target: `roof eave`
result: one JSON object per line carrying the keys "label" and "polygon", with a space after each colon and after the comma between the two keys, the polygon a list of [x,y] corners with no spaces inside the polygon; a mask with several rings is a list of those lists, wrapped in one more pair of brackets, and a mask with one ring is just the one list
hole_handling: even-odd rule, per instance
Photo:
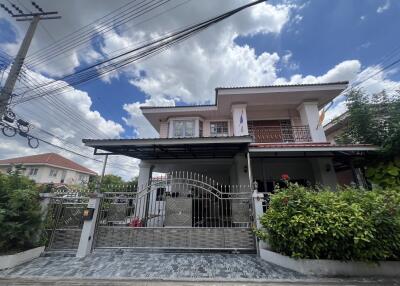
{"label": "roof eave", "polygon": [[253,153],[264,152],[319,152],[323,151],[332,152],[339,151],[337,152],[344,151],[378,151],[379,149],[378,147],[374,146],[353,146],[355,147],[347,146],[335,146],[323,147],[325,146],[317,147],[313,146],[313,147],[273,147],[272,148],[268,147],[253,147],[249,146],[249,152],[255,152]]}
{"label": "roof eave", "polygon": [[185,138],[164,138],[142,139],[113,139],[107,140],[83,139],[82,141],[85,145],[89,147],[112,146],[130,146],[139,145],[143,146],[162,145],[190,144],[203,144],[216,143],[214,144],[222,143],[220,144],[229,143],[251,143],[253,140],[251,136],[233,136],[229,137],[207,137]]}

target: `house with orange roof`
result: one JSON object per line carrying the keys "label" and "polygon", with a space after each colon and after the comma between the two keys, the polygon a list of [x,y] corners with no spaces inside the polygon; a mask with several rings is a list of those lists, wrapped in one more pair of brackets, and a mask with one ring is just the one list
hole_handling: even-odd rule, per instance
{"label": "house with orange roof", "polygon": [[6,159],[0,160],[0,172],[5,173],[10,173],[15,170],[17,166],[21,169],[22,174],[40,184],[50,184],[48,183],[58,184],[73,185],[86,184],[89,180],[91,176],[96,176],[97,173],[75,162],[55,153],[45,153],[43,154]]}

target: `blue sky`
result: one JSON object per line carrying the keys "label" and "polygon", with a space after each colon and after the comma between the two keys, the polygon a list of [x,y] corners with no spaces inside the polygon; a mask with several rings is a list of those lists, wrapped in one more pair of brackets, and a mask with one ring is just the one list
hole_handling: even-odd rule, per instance
{"label": "blue sky", "polygon": [[[324,0],[316,1],[301,1],[305,6],[297,15],[302,18],[296,25],[287,25],[279,35],[273,34],[259,34],[252,36],[239,36],[235,41],[239,46],[248,45],[255,49],[257,56],[266,51],[270,53],[276,52],[281,55],[291,53],[292,66],[279,65],[279,76],[289,77],[296,73],[316,75],[323,74],[338,63],[351,59],[358,59],[364,67],[371,65],[378,64],[384,55],[391,51],[399,45],[398,36],[398,27],[400,27],[400,1],[391,1],[388,9],[380,13],[376,12],[378,8],[385,5],[386,1],[362,0],[340,0],[336,1]],[[120,115],[122,114],[121,106],[132,99],[126,97],[127,92],[133,95],[137,101],[144,101],[145,95],[136,87],[128,83],[126,77],[109,83],[97,81],[81,88],[90,94],[95,108],[101,112],[105,118],[114,120],[126,126]],[[394,80],[399,80],[399,74],[397,73],[391,76]],[[271,1],[272,4],[278,4],[282,1]],[[126,136],[131,136],[128,127]]]}
{"label": "blue sky", "polygon": [[[376,64],[381,57],[399,44],[398,35],[400,5],[400,1],[391,1],[390,7],[382,13],[377,13],[378,7],[385,5],[386,1],[364,0],[338,0],[334,1],[324,0],[316,1],[301,1],[306,5],[298,15],[302,18],[298,25],[286,27],[283,32],[278,35],[257,35],[253,37],[240,37],[236,42],[242,45],[247,44],[255,48],[258,54],[264,51],[283,53],[289,50],[293,53],[293,60],[299,64],[299,70],[295,71],[283,69],[282,74],[288,76],[298,71],[304,74],[322,74],[337,63],[349,59],[359,59],[365,66]],[[277,3],[280,1],[273,1],[270,3]]]}
{"label": "blue sky", "polygon": [[[79,145],[82,138],[95,137],[93,133],[112,138],[152,137],[157,135],[140,111],[139,105],[177,105],[214,103],[214,87],[221,86],[309,83],[344,80],[354,81],[371,74],[400,57],[400,46],[398,30],[400,26],[400,0],[304,0],[300,1],[282,0],[272,0],[244,11],[159,55],[132,65],[107,78],[100,79],[78,86],[68,94],[59,97],[74,113],[74,118],[79,118],[80,124],[75,124],[53,103],[37,100],[16,109],[20,114],[56,134]],[[155,33],[160,34],[195,23],[249,2],[245,0],[221,1],[172,0],[169,5],[111,31],[106,35],[68,52],[31,70],[33,76],[41,80],[56,79],[94,63],[122,47],[135,46]],[[125,0],[108,1],[104,0],[70,1],[38,0],[39,4],[47,9],[61,11],[62,20],[43,21],[38,28],[27,59],[32,59],[34,53],[62,40],[70,33],[90,23],[129,2]],[[27,23],[16,22],[0,10],[0,50],[14,56],[27,28]],[[400,74],[397,65],[365,83],[363,88],[372,93],[388,88],[392,90],[399,89]],[[0,140],[0,156],[28,154],[32,152],[22,140],[17,149],[12,142]],[[339,98],[330,112],[329,119],[346,110],[344,100]],[[397,48],[394,54],[383,63],[382,58]],[[83,162],[89,167],[100,169],[97,164]],[[28,7],[30,1],[18,1]]]}

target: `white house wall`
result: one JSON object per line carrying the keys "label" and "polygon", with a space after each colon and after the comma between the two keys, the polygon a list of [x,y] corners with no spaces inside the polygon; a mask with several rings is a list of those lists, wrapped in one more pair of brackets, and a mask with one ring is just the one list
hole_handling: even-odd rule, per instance
{"label": "white house wall", "polygon": [[315,176],[316,184],[320,184],[321,185],[330,187],[333,191],[336,187],[338,183],[336,175],[331,158],[314,158],[309,160],[311,160],[311,161]]}
{"label": "white house wall", "polygon": [[322,124],[319,123],[319,115],[318,102],[303,102],[298,108],[299,114],[300,112],[300,117],[303,125],[308,125],[310,130],[310,134],[313,142],[327,142],[324,130]]}
{"label": "white house wall", "polygon": [[314,172],[311,162],[307,159],[297,158],[252,158],[251,163],[252,168],[252,172],[254,180],[260,180],[265,182],[270,181],[278,181],[281,177],[282,174],[288,174],[290,178],[294,180],[301,179],[308,179],[311,183],[315,183]]}
{"label": "white house wall", "polygon": [[[25,169],[22,174],[33,180],[37,183],[41,184],[56,183],[60,183],[63,171],[66,170],[66,176],[64,180],[64,184],[68,184],[72,185],[81,184],[80,176],[83,175],[84,182],[88,182],[90,175],[67,169],[62,169],[57,167],[53,167],[45,165],[22,165]],[[57,170],[57,177],[50,177],[50,170],[53,169]],[[37,168],[38,170],[37,174],[33,176],[30,175],[30,170],[33,168]],[[10,166],[1,166],[0,169],[1,172],[6,173],[9,167]]]}
{"label": "white house wall", "polygon": [[161,122],[160,124],[160,128],[159,132],[160,138],[168,138],[168,122]]}
{"label": "white house wall", "polygon": [[292,119],[296,118],[296,123],[300,123],[297,125],[302,125],[300,120],[300,116],[299,112],[295,109],[291,108],[285,109],[287,108],[277,108],[273,109],[267,106],[259,106],[255,109],[254,107],[248,107],[247,110],[247,117],[248,121],[251,120],[275,120]]}

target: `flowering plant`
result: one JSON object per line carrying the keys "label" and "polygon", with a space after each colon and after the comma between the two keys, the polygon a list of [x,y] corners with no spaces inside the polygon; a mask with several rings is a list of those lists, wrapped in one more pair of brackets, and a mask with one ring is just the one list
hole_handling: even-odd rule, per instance
{"label": "flowering plant", "polygon": [[282,174],[281,177],[282,180],[287,181],[290,179],[289,175],[287,174]]}

